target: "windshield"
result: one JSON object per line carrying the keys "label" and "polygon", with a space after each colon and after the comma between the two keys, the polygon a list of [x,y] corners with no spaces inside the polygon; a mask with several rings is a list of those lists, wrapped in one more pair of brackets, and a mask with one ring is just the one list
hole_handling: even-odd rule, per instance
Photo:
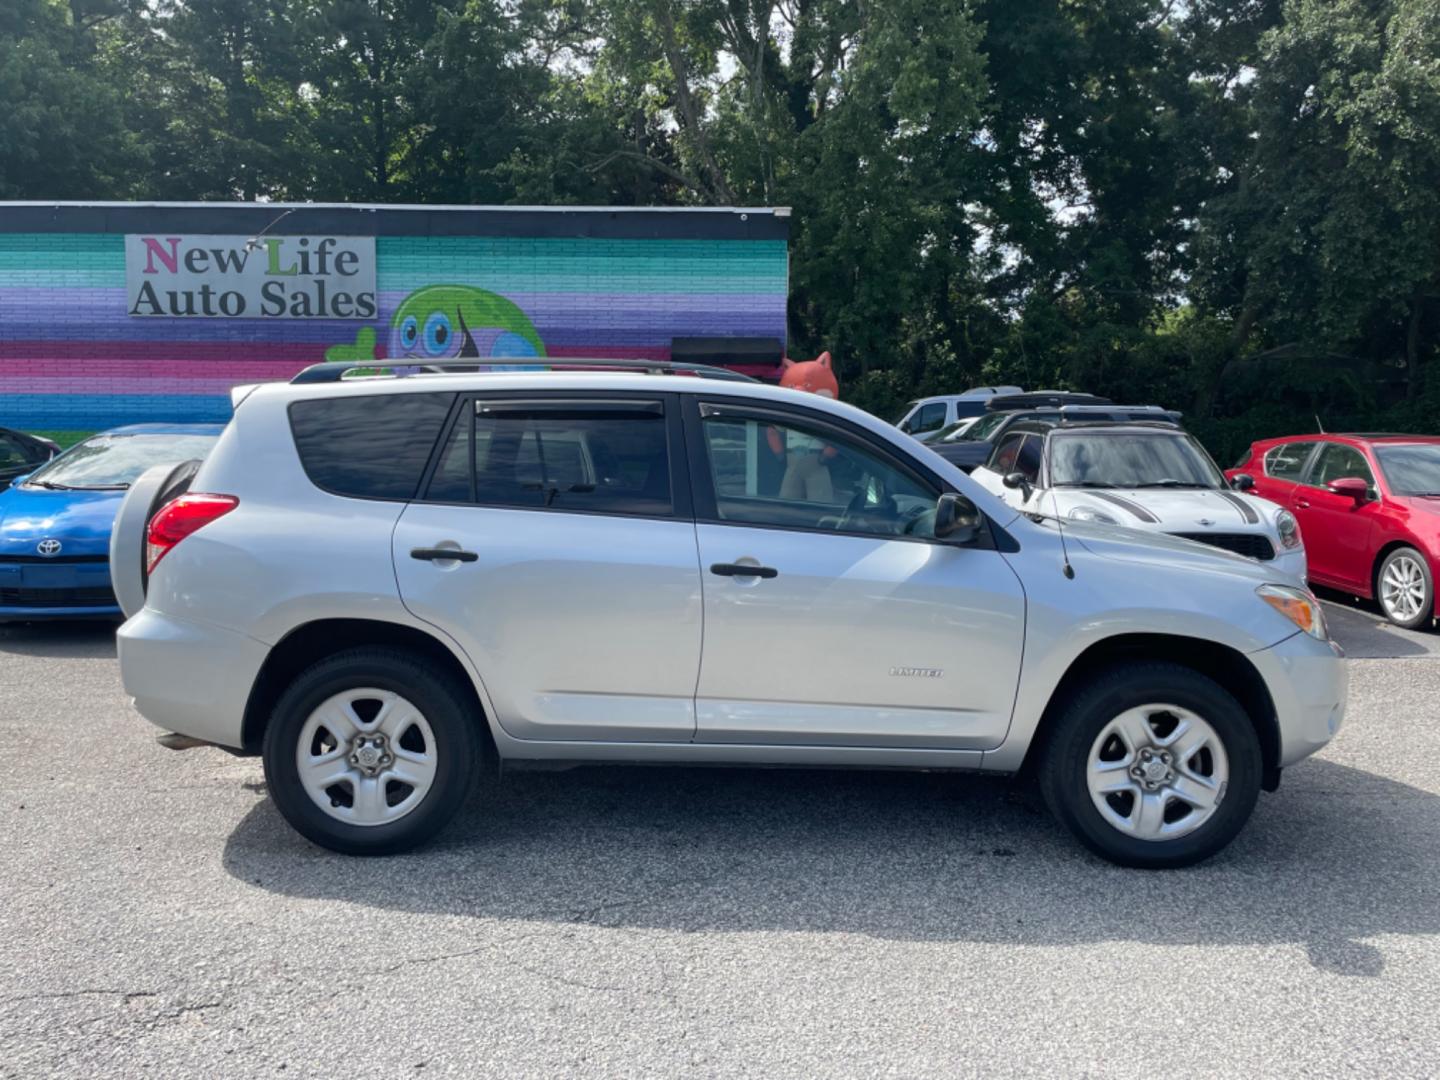
{"label": "windshield", "polygon": [[213,435],[97,435],[81,442],[30,475],[26,485],[62,489],[119,489],[127,487],[147,469],[156,464],[205,458],[217,438]]}
{"label": "windshield", "polygon": [[933,433],[928,434],[923,441],[935,442],[948,440],[978,422],[975,417],[967,417],[944,427]]}
{"label": "windshield", "polygon": [[919,404],[919,400],[908,402],[903,410],[892,423],[895,426],[899,426]]}
{"label": "windshield", "polygon": [[1440,445],[1430,444],[1390,445],[1378,444],[1373,448],[1392,493],[1399,495],[1440,495]]}
{"label": "windshield", "polygon": [[1159,487],[1219,489],[1225,486],[1223,476],[1206,453],[1191,437],[1181,434],[1057,434],[1050,441],[1050,473],[1052,486],[1076,486],[1134,488]]}
{"label": "windshield", "polygon": [[947,437],[945,441],[983,441],[988,439],[989,435],[999,428],[1010,414],[1006,412],[992,412],[984,415],[975,421],[973,425]]}

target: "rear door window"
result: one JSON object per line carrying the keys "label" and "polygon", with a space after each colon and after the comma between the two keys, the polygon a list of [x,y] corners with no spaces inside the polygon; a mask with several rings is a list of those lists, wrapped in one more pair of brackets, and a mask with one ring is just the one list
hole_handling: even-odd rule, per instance
{"label": "rear door window", "polygon": [[290,424],[302,465],[311,481],[324,490],[350,497],[405,501],[415,496],[430,456],[454,401],[455,394],[425,393],[392,393],[386,394],[309,399],[292,403],[289,410]]}
{"label": "rear door window", "polygon": [[492,506],[617,514],[672,515],[674,508],[666,415],[662,401],[577,399],[572,401],[480,399],[457,419],[425,494],[426,501],[474,503]]}
{"label": "rear door window", "polygon": [[1298,442],[1279,445],[1266,452],[1264,459],[1264,467],[1266,475],[1279,479],[1297,482],[1301,479],[1305,466],[1315,446],[1314,442]]}

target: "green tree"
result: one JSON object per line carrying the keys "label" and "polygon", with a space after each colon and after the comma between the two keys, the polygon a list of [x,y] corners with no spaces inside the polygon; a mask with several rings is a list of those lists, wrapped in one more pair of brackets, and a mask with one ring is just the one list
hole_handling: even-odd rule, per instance
{"label": "green tree", "polygon": [[1376,394],[1396,375],[1418,396],[1423,361],[1434,347],[1436,289],[1440,279],[1440,29],[1440,10],[1427,0],[1293,0],[1284,5],[1283,21],[1263,35],[1251,96],[1252,145],[1233,188],[1209,206],[1202,222],[1202,272],[1196,283],[1196,298],[1235,319],[1235,354],[1262,352],[1265,358],[1318,369],[1345,370]]}
{"label": "green tree", "polygon": [[145,168],[145,146],[124,123],[121,92],[99,70],[98,53],[106,24],[119,14],[118,6],[80,0],[68,5],[54,0],[9,0],[0,7],[0,174],[0,199],[122,198],[138,189],[137,180]]}

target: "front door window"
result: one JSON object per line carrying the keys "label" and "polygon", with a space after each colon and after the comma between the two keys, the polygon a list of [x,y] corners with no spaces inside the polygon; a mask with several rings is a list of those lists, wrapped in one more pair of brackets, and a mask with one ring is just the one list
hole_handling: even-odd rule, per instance
{"label": "front door window", "polygon": [[934,507],[940,492],[874,451],[829,429],[786,418],[766,419],[710,411],[702,420],[719,521],[733,523],[893,537],[933,538]]}

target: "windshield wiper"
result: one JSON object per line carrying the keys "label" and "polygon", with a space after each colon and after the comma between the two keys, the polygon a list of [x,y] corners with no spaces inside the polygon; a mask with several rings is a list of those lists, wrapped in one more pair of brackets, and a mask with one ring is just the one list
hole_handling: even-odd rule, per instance
{"label": "windshield wiper", "polygon": [[1170,479],[1158,481],[1132,485],[1132,489],[1163,488],[1211,489],[1212,485],[1199,482],[1189,482]]}
{"label": "windshield wiper", "polygon": [[44,480],[38,481],[28,481],[27,483],[50,490],[75,491],[93,491],[128,490],[130,484],[126,482],[111,484],[83,485],[72,485],[60,484]]}
{"label": "windshield wiper", "polygon": [[1110,483],[1091,481],[1073,481],[1071,482],[1058,482],[1053,485],[1055,487],[1097,489],[1113,489],[1117,486]]}

